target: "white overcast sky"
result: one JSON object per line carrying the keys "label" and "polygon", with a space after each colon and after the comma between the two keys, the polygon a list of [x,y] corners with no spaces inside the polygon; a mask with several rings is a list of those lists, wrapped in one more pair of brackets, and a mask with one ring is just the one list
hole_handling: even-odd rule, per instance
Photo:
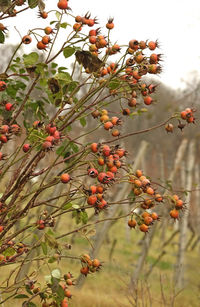
{"label": "white overcast sky", "polygon": [[[174,88],[182,87],[181,79],[188,80],[190,71],[200,71],[200,0],[144,0],[140,1],[128,0],[121,1],[111,0],[86,0],[82,1],[78,0],[70,0],[69,5],[72,9],[73,15],[83,15],[89,10],[93,16],[97,16],[101,27],[104,25],[109,17],[114,17],[115,27],[112,31],[111,40],[120,44],[127,44],[130,39],[146,40],[147,39],[153,40],[158,39],[162,48],[158,52],[164,54],[163,71],[161,75],[161,80]],[[6,19],[4,22],[5,25],[9,25],[9,30],[12,41],[19,42],[20,39],[17,33],[13,28],[15,25],[23,37],[32,25],[44,27],[48,25],[48,20],[55,19],[53,11],[48,19],[42,20],[37,18],[37,10],[33,9],[33,13],[35,17],[31,16],[25,12],[14,18]],[[57,7],[57,0],[45,0],[47,10]]]}

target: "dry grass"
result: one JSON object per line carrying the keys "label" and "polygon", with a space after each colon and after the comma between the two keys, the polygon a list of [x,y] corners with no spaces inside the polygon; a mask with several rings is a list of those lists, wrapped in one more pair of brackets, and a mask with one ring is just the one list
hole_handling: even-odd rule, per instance
{"label": "dry grass", "polygon": [[[86,279],[82,290],[72,289],[73,299],[70,300],[69,307],[114,307],[112,306],[127,307],[131,306],[140,307],[172,307],[199,307],[199,293],[200,277],[197,269],[199,264],[199,256],[197,250],[186,253],[186,280],[185,288],[176,296],[178,290],[173,284],[173,275],[174,265],[176,258],[177,244],[170,244],[166,249],[166,254],[161,260],[153,271],[147,282],[142,274],[138,284],[133,290],[128,287],[131,275],[138,258],[141,246],[138,244],[144,236],[137,231],[131,230],[130,242],[125,239],[125,225],[122,220],[111,228],[108,239],[104,244],[98,257],[104,263],[101,271],[95,274],[90,274]],[[159,232],[158,230],[145,265],[143,273],[148,271],[149,267],[156,259],[160,253]],[[63,260],[60,267],[63,274],[70,271],[78,278],[81,263],[74,261]],[[68,253],[72,254],[88,252],[90,247],[87,241],[77,235],[71,251]],[[12,300],[2,306],[4,307],[20,307],[22,300]],[[112,243],[115,238],[117,238],[117,243],[113,254],[111,260],[109,260],[109,255]],[[6,278],[7,268],[1,269],[1,280]],[[50,273],[45,270],[41,274],[41,281],[44,282],[44,275]],[[51,269],[57,267],[57,263],[51,264]],[[167,236],[173,231],[169,229]],[[36,306],[41,306],[39,301]],[[175,296],[174,305],[172,303]]]}

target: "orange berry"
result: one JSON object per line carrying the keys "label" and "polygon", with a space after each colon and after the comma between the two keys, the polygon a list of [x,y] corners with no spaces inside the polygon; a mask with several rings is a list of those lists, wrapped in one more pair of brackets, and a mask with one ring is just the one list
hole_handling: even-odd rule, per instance
{"label": "orange berry", "polygon": [[179,215],[179,211],[175,209],[174,209],[170,211],[170,216],[174,219],[178,219]]}
{"label": "orange berry", "polygon": [[155,212],[154,211],[151,215],[152,219],[154,220],[158,220],[159,218],[158,214]]}
{"label": "orange berry", "polygon": [[145,224],[141,224],[143,225],[140,225],[139,229],[141,230],[139,231],[146,232],[144,233],[148,232],[149,227]]}
{"label": "orange berry", "polygon": [[130,219],[128,222],[128,226],[131,228],[135,228],[137,224],[136,220],[134,219]]}
{"label": "orange berry", "polygon": [[148,47],[151,51],[152,50],[156,49],[157,45],[157,42],[151,41],[148,42]]}
{"label": "orange berry", "polygon": [[155,192],[153,188],[149,187],[146,188],[146,193],[150,195],[154,195]]}
{"label": "orange berry", "polygon": [[78,32],[79,31],[83,30],[82,29],[82,25],[78,23],[75,23],[73,26],[73,30]]}
{"label": "orange berry", "polygon": [[60,177],[61,182],[64,183],[68,183],[70,180],[71,179],[69,174],[67,173],[63,173]]}
{"label": "orange berry", "polygon": [[66,0],[59,0],[58,4],[57,2],[57,7],[60,9],[67,9],[68,7],[68,1]]}

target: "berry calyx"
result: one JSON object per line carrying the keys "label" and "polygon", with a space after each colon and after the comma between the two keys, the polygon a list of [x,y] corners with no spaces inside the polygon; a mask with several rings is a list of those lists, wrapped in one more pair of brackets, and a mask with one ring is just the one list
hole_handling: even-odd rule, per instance
{"label": "berry calyx", "polygon": [[32,41],[32,39],[30,35],[25,35],[22,39],[22,43],[26,44],[30,44]]}

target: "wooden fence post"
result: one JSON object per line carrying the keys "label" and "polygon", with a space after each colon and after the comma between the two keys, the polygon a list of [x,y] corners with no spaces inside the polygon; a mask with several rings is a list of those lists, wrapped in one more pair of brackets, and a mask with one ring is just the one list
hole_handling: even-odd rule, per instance
{"label": "wooden fence post", "polygon": [[[180,226],[179,243],[179,248],[177,258],[177,263],[175,277],[175,281],[176,287],[181,288],[183,287],[184,283],[184,262],[185,250],[187,242],[187,228],[189,212],[190,204],[191,193],[187,193],[185,201],[186,201],[186,209],[183,214]],[[186,170],[186,185],[185,187],[187,191],[191,190],[192,186],[193,175],[193,171],[195,163],[195,142],[196,141],[192,140],[189,145],[188,155],[187,159]]]}

